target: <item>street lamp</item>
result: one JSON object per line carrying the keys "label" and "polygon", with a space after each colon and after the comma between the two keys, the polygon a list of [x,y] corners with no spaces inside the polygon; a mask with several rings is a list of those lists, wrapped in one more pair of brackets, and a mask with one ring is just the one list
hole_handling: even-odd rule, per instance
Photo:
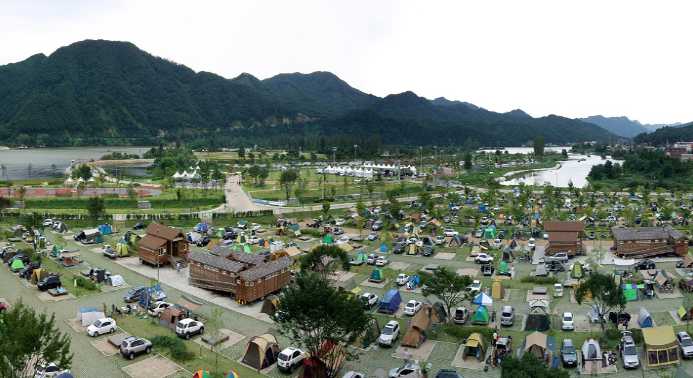
{"label": "street lamp", "polygon": [[354,144],[354,161],[356,161],[356,158],[357,150],[359,146],[356,144]]}
{"label": "street lamp", "polygon": [[333,164],[336,164],[336,155],[337,147],[332,147],[333,159]]}

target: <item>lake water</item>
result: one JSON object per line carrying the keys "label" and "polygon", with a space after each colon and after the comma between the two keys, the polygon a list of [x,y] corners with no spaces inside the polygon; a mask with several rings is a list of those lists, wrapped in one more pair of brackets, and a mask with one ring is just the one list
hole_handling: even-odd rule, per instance
{"label": "lake water", "polygon": [[40,148],[22,149],[0,150],[0,180],[12,180],[32,178],[49,178],[62,176],[72,161],[84,161],[97,160],[110,152],[120,152],[141,155],[151,147],[76,147],[74,148]]}
{"label": "lake water", "polygon": [[[487,148],[479,150],[479,152],[494,153],[498,148],[503,152],[508,151],[509,154],[526,154],[533,153],[533,147],[500,147],[496,148]],[[557,152],[560,153],[564,148],[567,152],[571,150],[571,146],[546,146],[545,151]]]}
{"label": "lake water", "polygon": [[575,187],[582,188],[588,185],[587,177],[593,165],[603,164],[608,160],[610,160],[614,163],[622,164],[622,161],[610,159],[604,160],[600,156],[596,155],[586,156],[587,155],[569,154],[570,160],[561,162],[560,168],[528,172],[525,176],[501,182],[502,185],[518,185],[521,181],[528,185],[545,185],[547,182],[556,187],[568,187],[571,181]]}

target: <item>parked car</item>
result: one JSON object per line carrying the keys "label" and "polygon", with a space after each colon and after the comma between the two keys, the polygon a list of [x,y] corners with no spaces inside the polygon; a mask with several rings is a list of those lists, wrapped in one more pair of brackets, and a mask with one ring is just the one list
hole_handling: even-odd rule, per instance
{"label": "parked car", "polygon": [[386,266],[389,262],[389,260],[383,256],[380,256],[376,259],[375,264],[375,265],[381,267]]}
{"label": "parked car", "polygon": [[396,279],[396,282],[398,286],[404,286],[409,280],[409,276],[403,273],[399,273]]}
{"label": "parked car", "polygon": [[368,235],[367,240],[372,241],[374,241],[378,239],[378,234],[374,232],[373,232]]}
{"label": "parked car", "polygon": [[393,251],[394,254],[403,254],[407,245],[407,243],[402,241],[403,242],[397,242],[394,244]]}
{"label": "parked car", "polygon": [[175,330],[176,334],[180,337],[188,339],[192,336],[204,333],[204,324],[198,320],[195,320],[190,318],[186,318],[181,320],[177,322]]}
{"label": "parked car", "polygon": [[57,364],[53,363],[46,364],[39,364],[36,368],[34,376],[36,378],[53,378],[65,373],[70,373],[70,370],[60,368]]}
{"label": "parked car", "polygon": [[147,339],[131,336],[124,339],[121,343],[120,348],[120,352],[122,356],[131,360],[137,355],[144,353],[150,354],[152,347],[152,343]]}
{"label": "parked car", "polygon": [[560,350],[561,360],[564,367],[576,367],[578,359],[576,349],[571,339],[563,339],[562,345]]}
{"label": "parked car", "polygon": [[390,378],[418,378],[422,376],[421,369],[417,363],[411,362],[406,362],[404,365],[398,368],[394,368],[389,371],[388,376]]}
{"label": "parked car", "polygon": [[456,370],[452,369],[441,369],[436,373],[435,378],[463,378]]}
{"label": "parked car", "polygon": [[475,262],[478,264],[487,263],[491,263],[494,261],[493,257],[485,253],[479,253],[475,258]]}
{"label": "parked car", "polygon": [[647,270],[656,269],[656,264],[651,260],[645,259],[647,260],[642,260],[635,264],[634,269],[635,270]]}
{"label": "parked car", "polygon": [[566,331],[567,330],[573,330],[575,329],[574,320],[573,314],[570,312],[564,312],[562,318],[562,327],[561,325],[562,330]]}
{"label": "parked car", "polygon": [[501,312],[500,321],[501,326],[512,326],[514,322],[514,309],[512,306],[506,305],[501,308]]}
{"label": "parked car", "polygon": [[621,340],[620,345],[621,357],[624,369],[632,369],[636,368],[640,365],[638,352],[631,331],[623,331]]}
{"label": "parked car", "polygon": [[403,312],[405,315],[414,316],[422,307],[422,302],[415,300],[409,300],[405,305]]}
{"label": "parked car", "polygon": [[103,318],[97,320],[93,323],[87,327],[87,334],[92,337],[98,336],[103,334],[116,332],[117,328],[117,325],[115,320],[111,318]]}
{"label": "parked car", "polygon": [[494,271],[494,267],[490,264],[482,264],[480,267],[482,275],[485,276],[492,276]]}
{"label": "parked car", "polygon": [[146,228],[146,224],[142,222],[138,222],[133,226],[133,230],[142,230]]}
{"label": "parked car", "polygon": [[157,301],[152,304],[149,307],[147,311],[149,315],[156,317],[160,316],[163,311],[168,308],[172,306],[173,305],[169,303],[164,301]]}
{"label": "parked car", "polygon": [[360,298],[365,307],[369,309],[376,305],[379,301],[379,297],[375,294],[366,292],[360,296]]}
{"label": "parked car", "polygon": [[534,251],[536,248],[536,242],[534,238],[530,238],[528,241],[527,246],[531,251]]}
{"label": "parked car", "polygon": [[566,263],[569,259],[569,257],[567,253],[563,252],[559,252],[555,254],[550,256],[545,256],[544,259],[545,262],[550,262],[555,261],[563,263]]}
{"label": "parked car", "polygon": [[62,286],[59,276],[55,275],[50,275],[43,278],[39,281],[38,280],[37,286],[40,291],[46,291],[50,289],[54,289]]}
{"label": "parked car", "polygon": [[117,258],[117,254],[115,250],[113,249],[111,245],[107,244],[106,243],[103,247],[102,252],[103,255],[112,259],[116,259]]}
{"label": "parked car", "polygon": [[693,340],[688,333],[684,331],[677,332],[677,338],[681,352],[682,356],[685,358],[689,358],[693,357]]}
{"label": "parked car", "polygon": [[277,365],[280,371],[285,372],[290,372],[296,367],[300,366],[304,359],[306,354],[300,349],[292,347],[288,347],[283,350],[278,354],[277,359]]}
{"label": "parked car", "polygon": [[445,228],[444,231],[444,236],[447,237],[453,237],[459,234],[459,232],[451,228]]}
{"label": "parked car", "polygon": [[473,280],[473,283],[466,288],[466,290],[472,294],[478,294],[481,290],[481,281],[477,280]]}
{"label": "parked car", "polygon": [[445,236],[441,235],[437,235],[434,240],[434,242],[436,245],[440,245],[444,244],[445,240]]}
{"label": "parked car", "polygon": [[455,310],[453,318],[453,322],[456,324],[464,324],[469,318],[469,310],[465,307],[457,307]]}
{"label": "parked car", "polygon": [[545,264],[546,265],[546,269],[551,272],[561,272],[565,271],[565,267],[561,262],[557,261],[550,261]]}
{"label": "parked car", "polygon": [[53,220],[49,218],[43,221],[42,224],[45,227],[52,227],[53,223]]}
{"label": "parked car", "polygon": [[395,320],[390,320],[383,328],[380,335],[378,339],[378,344],[384,346],[392,346],[399,337],[400,329],[399,323]]}
{"label": "parked car", "polygon": [[383,227],[383,222],[380,220],[378,220],[374,222],[371,228],[372,231],[380,231]]}

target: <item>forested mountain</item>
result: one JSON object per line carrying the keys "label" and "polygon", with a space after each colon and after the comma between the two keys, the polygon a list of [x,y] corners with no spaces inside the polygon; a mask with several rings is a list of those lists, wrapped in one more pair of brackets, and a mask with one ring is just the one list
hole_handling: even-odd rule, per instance
{"label": "forested mountain", "polygon": [[580,120],[597,125],[614,134],[622,137],[631,138],[641,133],[649,132],[651,130],[648,129],[638,121],[631,120],[626,117],[607,117],[600,115],[596,115],[580,119]]}
{"label": "forested mountain", "polygon": [[672,126],[660,128],[653,132],[648,134],[641,134],[635,137],[634,141],[637,143],[643,143],[658,146],[662,146],[671,143],[681,141],[693,141],[693,123],[680,126]]}
{"label": "forested mountain", "polygon": [[405,144],[409,145],[477,143],[487,145],[520,145],[542,134],[548,144],[593,140],[606,141],[616,136],[592,124],[557,116],[533,118],[520,110],[504,113],[492,112],[468,103],[439,98],[428,100],[409,92],[379,98],[359,91],[329,72],[281,74],[263,81],[244,73],[231,80],[205,71],[197,73],[182,65],[150,55],[127,42],[85,40],[59,49],[49,56],[38,54],[21,62],[0,67],[0,144],[51,145],[157,143],[164,141],[196,142],[210,147],[240,142],[279,146],[283,144],[325,147],[328,137],[335,144]]}

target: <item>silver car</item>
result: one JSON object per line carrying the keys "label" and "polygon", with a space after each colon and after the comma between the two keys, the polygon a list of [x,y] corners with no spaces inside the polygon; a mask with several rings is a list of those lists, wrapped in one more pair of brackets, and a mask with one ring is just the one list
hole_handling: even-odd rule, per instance
{"label": "silver car", "polygon": [[685,358],[689,358],[693,357],[693,340],[688,333],[684,331],[681,331],[676,334],[682,356]]}
{"label": "silver car", "polygon": [[152,343],[147,339],[130,336],[123,340],[120,346],[120,352],[122,356],[127,358],[131,360],[137,355],[143,353],[150,354],[152,347]]}
{"label": "silver car", "polygon": [[623,331],[622,334],[620,349],[621,349],[621,356],[623,363],[624,369],[634,369],[639,367],[640,363],[639,358],[634,340],[630,331]]}
{"label": "silver car", "polygon": [[512,326],[514,322],[514,308],[511,306],[505,305],[507,306],[503,306],[501,310],[500,323],[503,326]]}

